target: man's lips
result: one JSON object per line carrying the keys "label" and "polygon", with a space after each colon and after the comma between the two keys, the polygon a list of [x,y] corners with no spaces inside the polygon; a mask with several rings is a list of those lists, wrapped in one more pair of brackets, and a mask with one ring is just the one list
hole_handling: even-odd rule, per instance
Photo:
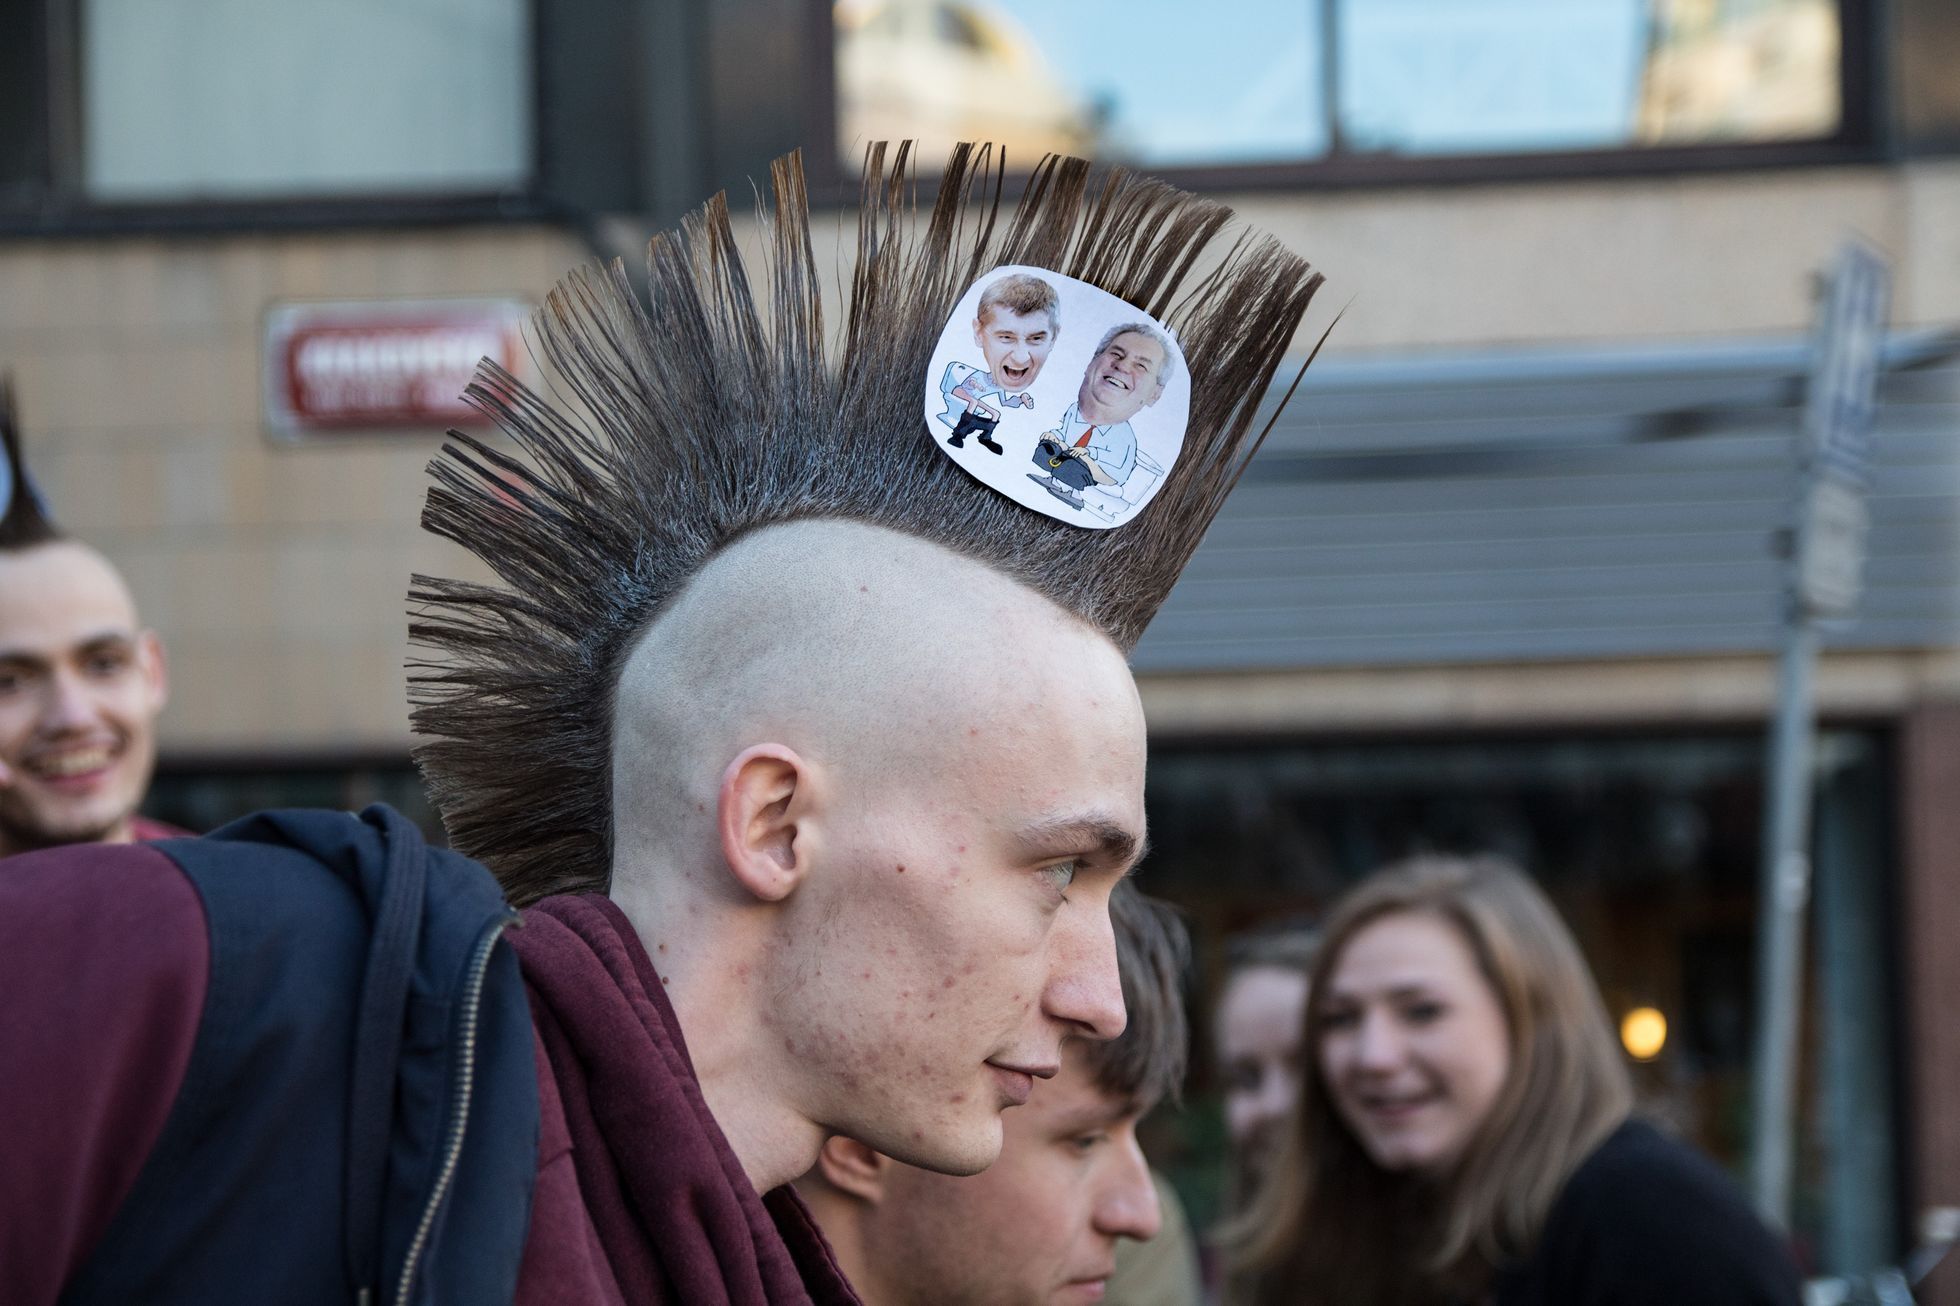
{"label": "man's lips", "polygon": [[1029,1066],[1018,1066],[990,1061],[986,1063],[1004,1094],[1013,1105],[1024,1105],[1032,1092],[1033,1079],[1050,1079],[1059,1069],[1059,1065]]}
{"label": "man's lips", "polygon": [[107,774],[122,752],[120,748],[108,743],[47,750],[23,760],[22,769],[44,783],[63,789],[86,788]]}
{"label": "man's lips", "polygon": [[1101,1301],[1104,1297],[1108,1281],[1114,1272],[1113,1267],[1108,1271],[1094,1275],[1075,1278],[1068,1281],[1063,1285],[1063,1292],[1066,1300],[1074,1302],[1092,1302]]}

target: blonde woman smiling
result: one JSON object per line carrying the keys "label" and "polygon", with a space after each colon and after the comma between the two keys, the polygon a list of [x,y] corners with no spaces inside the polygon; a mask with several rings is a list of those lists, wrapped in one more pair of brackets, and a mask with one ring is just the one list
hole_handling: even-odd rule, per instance
{"label": "blonde woman smiling", "polygon": [[1800,1276],[1785,1250],[1713,1163],[1630,1116],[1631,1085],[1595,985],[1569,932],[1532,881],[1505,861],[1487,858],[1423,858],[1383,870],[1351,891],[1332,913],[1311,981],[1303,1044],[1310,1051],[1298,1109],[1284,1135],[1281,1160],[1233,1239],[1236,1298],[1257,1306],[1793,1306],[1801,1300]]}

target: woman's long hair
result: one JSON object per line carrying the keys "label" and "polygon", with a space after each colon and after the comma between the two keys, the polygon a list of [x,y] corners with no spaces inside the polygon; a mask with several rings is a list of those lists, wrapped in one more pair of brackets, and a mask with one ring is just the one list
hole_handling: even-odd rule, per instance
{"label": "woman's long hair", "polygon": [[[1539,889],[1518,868],[1499,858],[1424,856],[1386,868],[1355,887],[1331,912],[1312,978],[1303,1045],[1307,1062],[1297,1112],[1282,1144],[1282,1157],[1245,1218],[1226,1232],[1237,1301],[1367,1306],[1460,1300],[1479,1292],[1495,1268],[1526,1253],[1536,1241],[1552,1204],[1572,1172],[1629,1113],[1632,1089],[1595,983],[1570,933]],[[1319,1063],[1326,989],[1354,935],[1371,923],[1399,913],[1427,913],[1459,930],[1506,1015],[1511,1065],[1500,1094],[1451,1173],[1430,1178],[1376,1166],[1337,1113]]]}

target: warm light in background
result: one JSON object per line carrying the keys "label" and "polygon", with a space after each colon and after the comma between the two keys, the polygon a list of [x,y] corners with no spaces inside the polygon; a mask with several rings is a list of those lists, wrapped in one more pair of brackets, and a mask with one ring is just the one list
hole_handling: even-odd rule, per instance
{"label": "warm light in background", "polygon": [[1659,1055],[1665,1044],[1668,1030],[1665,1016],[1656,1008],[1644,1006],[1632,1009],[1623,1018],[1620,1028],[1621,1041],[1629,1055],[1640,1061],[1650,1061]]}

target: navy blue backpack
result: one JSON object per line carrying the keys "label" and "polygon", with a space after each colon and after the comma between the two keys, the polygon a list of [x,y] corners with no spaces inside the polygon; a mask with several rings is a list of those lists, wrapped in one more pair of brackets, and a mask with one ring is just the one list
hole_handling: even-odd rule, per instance
{"label": "navy blue backpack", "polygon": [[158,1141],[98,1248],[60,1299],[66,1304],[219,1303],[497,1306],[512,1301],[528,1223],[537,1156],[538,1108],[530,1013],[514,952],[500,936],[518,920],[491,875],[475,861],[427,846],[411,822],[379,805],[360,814],[307,811],[262,812],[203,837],[154,844],[184,870],[200,894],[209,927],[212,966],[205,1006],[183,1083]]}

